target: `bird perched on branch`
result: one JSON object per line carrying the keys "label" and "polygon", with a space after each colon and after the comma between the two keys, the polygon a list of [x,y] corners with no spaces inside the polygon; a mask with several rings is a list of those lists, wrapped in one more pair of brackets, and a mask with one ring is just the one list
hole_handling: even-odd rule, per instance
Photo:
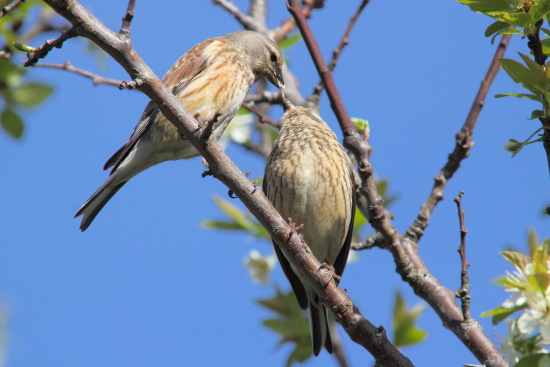
{"label": "bird perched on branch", "polygon": [[[281,129],[266,164],[263,188],[266,195],[283,218],[288,219],[301,227],[300,233],[312,252],[319,261],[333,268],[337,278],[342,275],[348,257],[352,235],[355,210],[353,168],[350,160],[336,136],[322,119],[309,109],[288,105],[280,123]],[[318,295],[303,280],[301,273],[291,265],[278,245],[274,243],[275,250],[283,270],[291,285],[300,306],[304,310],[309,309],[311,338],[314,355],[318,355],[323,347],[332,354],[333,348],[328,327],[327,312]]]}
{"label": "bird perched on branch", "polygon": [[[162,81],[181,101],[189,113],[203,121],[214,122],[211,138],[218,139],[235,115],[252,85],[261,78],[265,78],[280,89],[284,86],[282,72],[283,60],[280,50],[269,38],[257,32],[249,31],[237,31],[224,36],[207,40],[196,45],[179,58],[164,77]],[[104,169],[113,168],[108,179],[88,200],[78,211],[74,217],[83,216],[80,229],[85,231],[101,209],[126,182],[142,171],[152,166],[168,160],[188,159],[200,155],[191,143],[181,136],[175,126],[167,120],[156,105],[151,101],[147,106],[127,143],[118,150],[105,164]]]}

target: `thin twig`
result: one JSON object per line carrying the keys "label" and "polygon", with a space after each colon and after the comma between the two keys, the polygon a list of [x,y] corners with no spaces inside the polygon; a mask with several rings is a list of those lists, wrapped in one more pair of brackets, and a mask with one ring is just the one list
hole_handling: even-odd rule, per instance
{"label": "thin twig", "polygon": [[52,40],[48,40],[41,46],[27,53],[28,60],[24,64],[25,67],[31,66],[36,63],[40,58],[44,58],[53,48],[61,48],[63,44],[66,40],[77,36],[76,28],[78,27],[78,23],[65,32],[62,32],[61,36],[56,39]]}
{"label": "thin twig", "polygon": [[434,179],[434,183],[430,195],[424,204],[422,204],[421,209],[415,221],[407,230],[406,235],[414,241],[418,243],[429,223],[430,218],[436,205],[443,199],[443,191],[447,182],[459,168],[462,161],[469,156],[469,151],[473,145],[472,136],[480,113],[491,85],[500,69],[500,65],[498,61],[503,56],[512,35],[504,35],[499,44],[486,74],[482,81],[469,113],[461,129],[456,135],[456,144],[453,152],[448,155],[448,159],[446,163],[439,173]]}
{"label": "thin twig", "polygon": [[6,6],[4,6],[0,12],[0,19],[16,7],[22,3],[26,1],[27,0],[16,0]]}
{"label": "thin twig", "polygon": [[269,91],[262,91],[262,93],[254,93],[248,94],[245,98],[245,103],[264,103],[284,105],[283,104],[282,94],[281,89],[273,92]]}
{"label": "thin twig", "polygon": [[124,35],[122,36],[128,37],[130,36],[131,28],[131,22],[134,16],[134,10],[136,3],[137,0],[129,0],[127,10],[125,15],[122,19],[122,25],[119,34]]}
{"label": "thin twig", "polygon": [[250,30],[257,31],[261,33],[266,33],[266,29],[259,24],[254,18],[248,15],[241,11],[236,5],[231,2],[224,0],[214,0],[211,2],[215,5],[219,5],[230,13],[245,29]]}
{"label": "thin twig", "polygon": [[[287,19],[278,27],[272,30],[270,33],[271,38],[273,39],[275,43],[278,43],[289,35],[292,31],[296,29],[296,21],[292,16]],[[303,12],[306,19],[310,19],[313,9],[319,9],[324,7],[324,0],[320,1],[303,1]]]}
{"label": "thin twig", "polygon": [[269,125],[278,129],[280,128],[279,124],[277,121],[266,115],[256,108],[254,106],[252,103],[246,103],[246,102],[242,104],[243,107],[254,113],[259,117],[259,121],[263,123],[267,123]]}
{"label": "thin twig", "polygon": [[[349,44],[349,37],[354,26],[356,22],[363,10],[370,1],[371,0],[362,0],[360,5],[354,14],[351,18],[345,31],[337,47],[333,52],[333,55],[327,66],[329,71],[333,72],[338,62],[340,56],[344,47]],[[323,90],[323,84],[321,80],[316,86],[315,84],[312,94],[306,99],[309,101],[318,104],[319,98]]]}
{"label": "thin twig", "polygon": [[462,305],[462,312],[464,321],[471,319],[470,306],[471,297],[469,292],[471,288],[469,281],[469,274],[468,272],[469,264],[467,260],[466,249],[466,238],[467,230],[464,223],[464,212],[462,209],[461,200],[464,194],[462,190],[454,200],[457,204],[460,228],[460,232],[461,242],[458,250],[461,260],[461,286],[456,292],[456,297],[461,299]]}
{"label": "thin twig", "polygon": [[44,63],[37,63],[31,66],[34,67],[42,67],[58,69],[65,70],[85,77],[91,79],[94,85],[104,84],[116,86],[121,86],[122,81],[104,77],[76,67],[72,65],[68,60],[64,64]]}

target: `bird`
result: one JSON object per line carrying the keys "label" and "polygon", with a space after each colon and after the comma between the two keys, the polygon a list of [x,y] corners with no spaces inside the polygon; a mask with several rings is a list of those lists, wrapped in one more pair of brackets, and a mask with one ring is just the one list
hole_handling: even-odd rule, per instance
{"label": "bird", "polygon": [[[183,104],[187,111],[201,121],[215,121],[210,138],[218,139],[236,114],[250,88],[256,81],[265,78],[278,88],[284,88],[282,55],[276,44],[263,34],[253,31],[236,31],[223,36],[206,40],[194,46],[176,61],[163,78],[162,81]],[[137,174],[152,166],[168,160],[189,159],[200,155],[190,142],[180,135],[176,127],[166,119],[156,104],[151,101],[146,107],[129,139],[105,164],[104,171],[112,167],[108,180],[83,204],[74,217],[83,216],[79,230],[85,231],[103,207],[124,184]]]}
{"label": "bird", "polygon": [[[300,234],[318,261],[333,268],[337,280],[342,275],[348,258],[353,231],[355,208],[353,168],[351,161],[334,133],[320,116],[309,109],[292,105],[287,102],[285,111],[280,121],[280,131],[266,163],[263,185],[263,191],[281,216],[292,224],[298,226]],[[289,262],[277,244],[273,241],[274,248],[284,273],[289,281],[299,304],[303,311],[309,309],[309,320],[313,354],[318,357],[323,347],[330,353],[334,352],[328,326],[327,310],[314,290],[304,282],[300,273]]]}

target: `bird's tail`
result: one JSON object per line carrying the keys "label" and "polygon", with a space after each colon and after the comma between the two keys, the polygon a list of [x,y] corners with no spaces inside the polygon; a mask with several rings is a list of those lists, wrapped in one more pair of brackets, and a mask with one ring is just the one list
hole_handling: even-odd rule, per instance
{"label": "bird's tail", "polygon": [[320,302],[310,302],[309,311],[310,331],[311,335],[313,352],[315,356],[318,356],[323,347],[332,355],[333,350],[333,346],[329,330],[327,314],[325,306]]}
{"label": "bird's tail", "polygon": [[105,205],[127,181],[124,181],[113,185],[114,176],[112,175],[83,205],[75,214],[75,218],[81,215],[83,216],[80,228],[81,231],[85,231],[89,226],[97,215]]}

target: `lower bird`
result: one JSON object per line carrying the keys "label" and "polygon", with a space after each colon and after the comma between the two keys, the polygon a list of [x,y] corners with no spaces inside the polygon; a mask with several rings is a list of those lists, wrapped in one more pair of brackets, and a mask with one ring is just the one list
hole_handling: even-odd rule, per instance
{"label": "lower bird", "polygon": [[[218,139],[235,115],[252,85],[261,78],[265,78],[280,89],[285,85],[282,74],[283,58],[279,49],[269,38],[257,32],[249,31],[237,31],[224,36],[203,41],[192,48],[179,58],[164,77],[162,81],[181,101],[188,112],[204,121],[217,119],[210,137]],[[147,168],[168,160],[188,159],[200,155],[186,138],[181,137],[174,125],[167,120],[154,103],[150,102],[143,113],[128,142],[117,151],[105,164],[104,169],[113,168],[108,179],[88,200],[78,211],[74,217],[83,216],[80,227],[82,231],[86,230],[99,212],[118,190],[130,179]]]}
{"label": "lower bird", "polygon": [[[288,105],[280,123],[280,131],[266,164],[263,189],[269,199],[282,217],[303,226],[300,233],[316,258],[321,262],[333,266],[336,275],[341,277],[348,258],[352,235],[355,210],[353,168],[352,163],[331,129],[318,115],[306,108]],[[318,295],[304,282],[300,273],[289,262],[279,247],[274,243],[275,250],[283,270],[291,285],[300,306],[304,310],[309,309],[310,329],[313,353],[316,357],[324,347],[330,354],[334,350],[328,327],[327,312]]]}

